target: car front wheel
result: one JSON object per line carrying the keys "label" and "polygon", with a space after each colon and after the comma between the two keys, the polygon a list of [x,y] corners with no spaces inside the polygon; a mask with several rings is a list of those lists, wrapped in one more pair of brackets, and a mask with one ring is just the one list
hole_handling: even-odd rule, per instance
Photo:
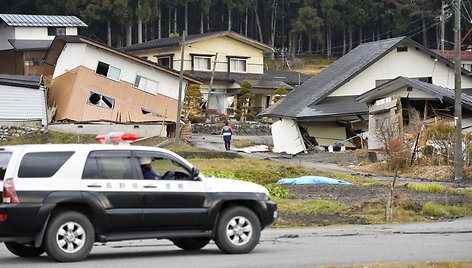
{"label": "car front wheel", "polygon": [[84,260],[92,249],[95,239],[93,226],[88,218],[79,212],[72,211],[61,213],[52,218],[52,219],[46,230],[44,244],[47,254],[51,257],[60,262],[72,262]]}
{"label": "car front wheel", "polygon": [[215,242],[219,249],[226,253],[233,254],[240,254],[247,253],[253,250],[259,242],[261,229],[259,220],[253,211],[245,207],[241,207],[231,207],[224,210],[219,218],[217,225],[215,237]]}
{"label": "car front wheel", "polygon": [[40,248],[36,248],[34,247],[16,243],[17,242],[5,242],[5,245],[8,250],[13,254],[20,257],[35,257],[39,256],[45,252],[44,249]]}

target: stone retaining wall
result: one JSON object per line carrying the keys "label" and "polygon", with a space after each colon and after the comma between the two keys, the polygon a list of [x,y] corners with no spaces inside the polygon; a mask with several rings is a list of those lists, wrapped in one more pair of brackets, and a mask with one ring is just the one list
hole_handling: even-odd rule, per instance
{"label": "stone retaining wall", "polygon": [[22,126],[0,126],[0,140],[4,141],[16,137],[20,137],[20,136],[36,132],[41,130],[41,128],[30,127]]}
{"label": "stone retaining wall", "polygon": [[[236,135],[271,135],[271,128],[269,124],[252,124],[248,123],[244,124],[237,124],[229,123],[234,129]],[[192,133],[207,134],[219,134],[220,131],[223,125],[221,124],[212,124],[196,123],[192,123]]]}

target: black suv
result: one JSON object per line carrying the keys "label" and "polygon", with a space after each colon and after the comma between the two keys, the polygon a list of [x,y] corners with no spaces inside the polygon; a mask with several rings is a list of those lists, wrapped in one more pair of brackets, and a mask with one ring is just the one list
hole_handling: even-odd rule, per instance
{"label": "black suv", "polygon": [[39,256],[45,252],[57,261],[66,262],[83,260],[90,252],[95,242],[102,242],[138,239],[170,239],[176,246],[185,250],[197,250],[203,248],[213,239],[218,247],[225,253],[247,253],[253,250],[259,241],[261,230],[275,222],[277,218],[277,205],[270,201],[267,189],[257,184],[227,179],[207,178],[183,158],[168,150],[152,147],[105,145],[77,145],[27,145],[0,147],[0,185],[3,192],[0,207],[0,242],[3,241],[10,252],[21,257]]}

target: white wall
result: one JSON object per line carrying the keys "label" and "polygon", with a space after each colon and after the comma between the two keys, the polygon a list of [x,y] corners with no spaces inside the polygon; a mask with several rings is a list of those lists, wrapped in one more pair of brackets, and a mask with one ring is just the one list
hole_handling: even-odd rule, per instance
{"label": "white wall", "polygon": [[[48,33],[48,27],[14,27],[15,31],[15,39],[32,40],[52,40],[56,37],[54,36],[49,36]],[[77,27],[66,27],[66,35],[77,35],[78,32]]]}
{"label": "white wall", "polygon": [[15,27],[15,39],[38,40],[53,40],[55,36],[48,36],[48,28],[46,27]]}
{"label": "white wall", "polygon": [[[70,70],[80,65],[93,70],[96,70],[99,61],[106,63],[121,69],[121,75],[120,80],[125,81],[129,83],[134,84],[137,75],[139,75],[155,81],[159,83],[159,88],[158,93],[178,100],[179,77],[169,74],[146,65],[98,48],[84,44],[78,44],[68,43],[64,48],[58,60],[53,77],[54,79],[64,73],[66,70]],[[183,95],[187,83],[185,80],[182,89]]]}
{"label": "white wall", "polygon": [[47,125],[47,118],[45,96],[44,90],[10,86],[0,85],[0,121],[41,121],[43,125]]}
{"label": "white wall", "polygon": [[[410,78],[425,77],[432,77],[433,84],[454,89],[454,69],[446,66],[445,63],[432,59],[428,54],[411,46],[408,46],[408,52],[399,52],[395,49],[386,55],[381,59],[372,65],[334,92],[328,96],[360,95],[376,87],[375,80],[382,80],[393,79],[402,76]],[[472,79],[462,76],[462,88],[468,88],[472,87]]]}
{"label": "white wall", "polygon": [[87,45],[83,43],[66,43],[64,48],[57,61],[55,69],[54,68],[53,79],[54,79],[60,76],[66,72],[82,65],[82,60],[85,54],[85,50]]}
{"label": "white wall", "polygon": [[15,35],[15,33],[14,28],[10,27],[3,23],[0,23],[0,50],[4,50],[13,49],[13,48],[9,42],[8,39],[14,39]]}

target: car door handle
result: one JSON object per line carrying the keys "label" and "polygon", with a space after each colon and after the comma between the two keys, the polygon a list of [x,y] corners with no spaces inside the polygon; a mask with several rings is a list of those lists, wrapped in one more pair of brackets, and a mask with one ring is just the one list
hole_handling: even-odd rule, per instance
{"label": "car door handle", "polygon": [[146,185],[142,187],[145,188],[149,188],[147,189],[152,188],[157,188],[157,186],[153,185]]}
{"label": "car door handle", "polygon": [[100,188],[103,186],[96,184],[90,184],[92,185],[87,185],[87,187],[92,188]]}

